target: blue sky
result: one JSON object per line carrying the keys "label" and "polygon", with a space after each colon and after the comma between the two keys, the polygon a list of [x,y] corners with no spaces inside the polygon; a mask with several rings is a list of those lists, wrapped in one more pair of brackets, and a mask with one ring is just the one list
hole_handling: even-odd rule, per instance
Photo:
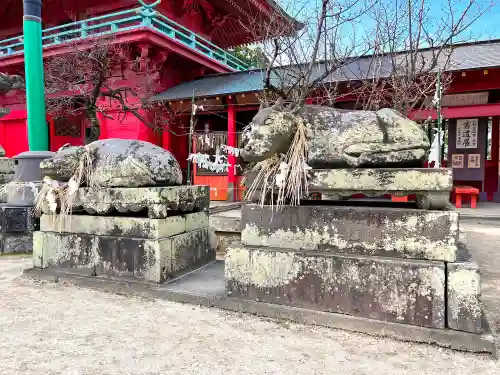
{"label": "blue sky", "polygon": [[[494,5],[461,36],[461,41],[468,40],[480,40],[496,38],[500,38],[500,1],[496,0],[476,0],[474,15],[479,8],[484,9]],[[302,20],[310,18],[312,13],[320,6],[321,0],[277,0],[278,3],[292,15]],[[426,6],[430,7],[430,12],[436,20],[446,15],[447,11],[448,0],[426,0]],[[357,33],[363,32],[373,21],[367,15],[353,25]],[[471,0],[453,0],[453,8],[457,16],[462,13],[465,6]],[[395,0],[382,0],[386,5],[390,6]],[[339,3],[343,0],[333,0]],[[436,28],[439,22],[435,21],[436,26]],[[344,2],[349,1],[353,0],[344,0]],[[374,0],[364,0],[367,1],[376,1]]]}

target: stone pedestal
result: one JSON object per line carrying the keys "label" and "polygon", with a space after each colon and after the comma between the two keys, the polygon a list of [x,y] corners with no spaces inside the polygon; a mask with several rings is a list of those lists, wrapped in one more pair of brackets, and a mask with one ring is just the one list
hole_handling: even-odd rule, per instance
{"label": "stone pedestal", "polygon": [[256,204],[247,204],[242,209],[242,242],[246,245],[326,252],[355,253],[366,255],[376,255],[425,260],[455,261],[459,233],[458,213],[450,211],[430,211],[382,207],[314,206],[282,207],[278,209],[267,206],[262,207]]}
{"label": "stone pedestal", "polygon": [[[72,203],[72,209],[76,211],[84,211],[89,214],[94,215],[108,214],[113,212],[121,214],[138,213],[138,217],[144,215],[152,219],[159,218],[165,218],[172,215],[173,212],[187,212],[208,211],[210,203],[209,196],[209,186],[193,186],[146,187],[138,188],[106,188],[100,189],[80,188],[77,193]],[[45,213],[51,214],[51,212],[46,204],[41,210]]]}
{"label": "stone pedestal", "polygon": [[241,243],[232,245],[227,251],[225,268],[226,292],[230,297],[355,316],[359,317],[440,329],[452,329],[480,334],[482,330],[481,311],[479,296],[479,276],[476,265],[463,255],[462,245],[459,241],[459,229],[458,216],[455,212],[377,207],[324,206],[320,205],[277,208],[250,204],[243,207]]}
{"label": "stone pedestal", "polygon": [[[73,205],[81,209],[63,220],[57,215],[44,214],[41,218],[40,231],[35,233],[33,253],[35,267],[42,268],[56,267],[95,276],[132,277],[151,282],[160,283],[215,259],[215,253],[209,243],[209,222],[208,217],[209,195],[208,186],[180,186],[179,187],[103,189],[94,191],[81,188]],[[107,214],[113,216],[101,216]]]}
{"label": "stone pedestal", "polygon": [[445,328],[445,263],[407,260],[326,253],[301,252],[278,249],[232,246],[226,257],[226,267],[227,291],[229,296],[256,300],[264,302],[338,313],[387,321],[398,322],[436,328]]}
{"label": "stone pedestal", "polygon": [[[453,187],[452,168],[447,168],[361,168],[357,169],[313,169],[308,172],[308,193],[320,196],[322,200],[348,200],[352,195],[361,194],[371,197],[376,197],[388,194],[395,196],[401,196],[416,195],[416,205],[422,209],[440,210],[446,208],[449,203],[449,195]],[[257,175],[257,171],[250,171],[246,176],[246,187],[251,186]],[[251,197],[252,201],[257,202],[261,197],[261,193],[258,188],[256,193]],[[304,196],[305,200],[310,198]]]}
{"label": "stone pedestal", "polygon": [[[5,157],[0,157],[0,254],[6,254],[20,252],[32,252],[32,232],[38,228],[38,220],[34,215],[34,192],[31,191],[32,187],[28,187],[28,183],[22,183],[15,181],[16,165],[16,160]],[[29,192],[30,198],[25,200],[25,192]]]}

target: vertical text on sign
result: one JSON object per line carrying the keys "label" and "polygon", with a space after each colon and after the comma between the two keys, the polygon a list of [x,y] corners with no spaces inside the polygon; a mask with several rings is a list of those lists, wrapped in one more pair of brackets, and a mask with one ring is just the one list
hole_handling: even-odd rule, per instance
{"label": "vertical text on sign", "polygon": [[462,154],[453,154],[452,157],[452,168],[463,168],[464,166],[464,155]]}
{"label": "vertical text on sign", "polygon": [[478,134],[478,118],[474,119],[457,119],[456,149],[473,149],[477,148]]}
{"label": "vertical text on sign", "polygon": [[468,157],[468,168],[481,168],[481,155],[479,154],[469,154]]}

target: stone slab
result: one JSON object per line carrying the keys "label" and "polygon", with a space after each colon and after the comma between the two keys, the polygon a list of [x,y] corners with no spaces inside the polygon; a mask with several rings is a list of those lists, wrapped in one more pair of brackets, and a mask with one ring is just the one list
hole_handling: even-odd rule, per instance
{"label": "stone slab", "polygon": [[113,236],[102,236],[86,234],[79,234],[48,232],[35,232],[33,239],[33,258],[34,266],[42,269],[49,268],[77,269],[91,276],[133,277],[157,283],[161,283],[170,278],[198,264],[202,264],[212,260],[215,256],[208,244],[208,229],[202,229],[159,240]]}
{"label": "stone slab", "polygon": [[294,322],[311,326],[320,326],[367,334],[376,337],[387,337],[403,341],[430,344],[461,351],[480,353],[488,353],[496,357],[494,339],[487,321],[483,320],[485,333],[481,335],[447,329],[436,329],[356,317],[344,314],[339,314],[246,300],[235,298],[226,298],[224,290],[224,260],[211,263],[172,281],[159,286],[151,283],[98,277],[92,277],[66,272],[60,269],[41,269],[35,268],[27,269],[22,273],[26,277],[40,281],[70,283],[82,287],[105,292],[133,296],[142,295],[174,302],[191,304],[197,306],[213,307],[240,313],[246,313],[273,319],[284,322]]}
{"label": "stone slab", "polygon": [[74,214],[68,216],[61,219],[61,215],[42,215],[40,219],[40,230],[47,232],[57,232],[126,237],[152,239],[158,239],[170,237],[186,232],[207,228],[209,223],[208,214],[206,211],[177,215],[161,219],[142,218],[123,216],[97,216]]}
{"label": "stone slab", "polygon": [[32,252],[33,248],[33,233],[2,233],[0,236],[0,245],[2,254],[21,253],[27,253]]}
{"label": "stone slab", "polygon": [[391,192],[420,191],[449,192],[453,189],[452,168],[381,168],[377,169],[365,168],[358,169],[327,169],[323,170],[319,169],[311,170],[311,175],[309,181],[309,188],[315,191],[360,191]]}
{"label": "stone slab", "polygon": [[19,233],[30,232],[39,229],[39,220],[34,215],[33,207],[24,207],[14,206],[7,204],[0,204],[0,233]]}
{"label": "stone slab", "polygon": [[267,246],[275,248],[287,248],[328,252],[355,253],[370,255],[392,256],[413,259],[455,261],[459,232],[458,213],[450,211],[431,211],[383,207],[327,206],[289,206],[281,208],[248,204],[242,208],[242,231],[241,236],[243,244],[251,246]]}
{"label": "stone slab", "polygon": [[303,253],[291,250],[277,250],[266,248],[251,248],[233,245],[226,253],[225,269],[226,289],[228,296],[244,299],[315,310],[338,313],[385,321],[402,323],[435,328],[445,328],[445,265],[441,262],[423,261],[364,256],[311,253]]}
{"label": "stone slab", "polygon": [[[313,194],[319,194],[322,200],[328,200],[335,201],[347,199],[355,194],[363,194],[370,197],[375,197],[387,194],[398,196],[416,195],[416,202],[419,208],[426,209],[446,209],[449,205],[449,194],[453,187],[452,170],[445,168],[440,169],[430,168],[354,168],[350,169],[313,169],[308,171],[308,188],[309,196],[304,195],[303,199],[310,199]],[[251,171],[246,174],[246,187],[251,186],[257,175],[256,171]],[[258,202],[262,194],[259,187],[249,200],[253,202]]]}
{"label": "stone slab", "polygon": [[[210,203],[208,186],[194,185],[189,186],[150,187],[132,188],[101,188],[97,189],[83,188],[79,188],[72,205],[74,210],[82,209],[91,214],[109,214],[110,212],[117,211],[121,213],[135,213],[146,211],[149,218],[165,218],[172,212],[187,212],[208,211]],[[45,213],[51,214],[47,204],[41,209]]]}
{"label": "stone slab", "polygon": [[480,283],[480,272],[478,264],[472,259],[468,250],[465,246],[460,246],[456,262],[447,264],[447,304],[448,328],[473,333],[483,333],[482,314],[481,292]]}
{"label": "stone slab", "polygon": [[[375,195],[395,193],[422,192],[449,192],[453,189],[452,169],[448,168],[358,168],[350,169],[313,169],[309,170],[308,182],[309,191],[314,192],[350,192],[365,192],[370,195],[370,191]],[[251,171],[247,173],[247,178],[245,182],[248,186],[252,184],[258,172]]]}

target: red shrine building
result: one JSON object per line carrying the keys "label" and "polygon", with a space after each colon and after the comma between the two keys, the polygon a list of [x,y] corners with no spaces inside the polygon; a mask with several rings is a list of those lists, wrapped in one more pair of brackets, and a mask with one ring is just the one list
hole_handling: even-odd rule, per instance
{"label": "red shrine building", "polygon": [[[125,76],[119,71],[113,73],[112,88],[140,86],[147,78],[152,94],[164,91],[183,82],[208,75],[241,71],[250,67],[227,51],[231,48],[257,42],[262,39],[256,31],[244,26],[271,19],[289,29],[296,23],[271,0],[44,0],[42,12],[42,36],[44,61],[73,52],[76,44],[84,46],[106,39],[108,43],[128,46],[121,51],[125,65],[135,63],[132,74]],[[129,113],[120,114],[121,108],[112,106],[107,98],[101,98],[96,104],[99,109],[107,109],[98,114],[100,126],[100,138],[122,138],[146,140],[171,150],[186,170],[188,153],[188,135],[182,123],[168,125],[168,131],[160,132]],[[0,72],[24,75],[24,60],[22,30],[23,0],[4,0],[0,9]],[[0,119],[0,142],[9,157],[28,150],[25,92],[11,92],[0,96],[0,106],[11,109],[8,115]],[[63,144],[82,145],[90,125],[84,114],[67,118],[47,118],[50,132],[50,150],[55,151]],[[148,117],[139,103],[126,103],[136,108],[140,116]]]}
{"label": "red shrine building", "polygon": [[[469,186],[479,190],[479,200],[500,202],[499,170],[500,100],[500,40],[453,45],[447,72],[451,77],[451,83],[442,97],[442,107],[444,142],[441,164],[453,168],[454,186]],[[186,112],[191,105],[193,92],[195,92],[195,104],[205,110],[197,112],[196,131],[194,142],[195,150],[215,153],[218,146],[239,144],[238,138],[243,129],[257,112],[259,105],[258,95],[264,91],[264,72],[260,70],[245,71],[212,75],[179,84],[153,97],[181,113]],[[194,183],[211,185],[211,200],[241,199],[244,188],[240,183],[242,179],[239,168],[222,173],[196,168]],[[344,68],[340,76],[346,77],[342,82],[333,82],[342,94],[333,106],[344,109],[361,109],[351,87],[370,74],[366,70],[371,56],[358,58]],[[408,113],[409,117],[420,122],[438,117],[435,110],[413,110]],[[313,92],[308,103],[316,103],[316,97],[324,96]],[[321,73],[322,66],[318,64],[317,73]],[[235,182],[234,196],[232,186]]]}

